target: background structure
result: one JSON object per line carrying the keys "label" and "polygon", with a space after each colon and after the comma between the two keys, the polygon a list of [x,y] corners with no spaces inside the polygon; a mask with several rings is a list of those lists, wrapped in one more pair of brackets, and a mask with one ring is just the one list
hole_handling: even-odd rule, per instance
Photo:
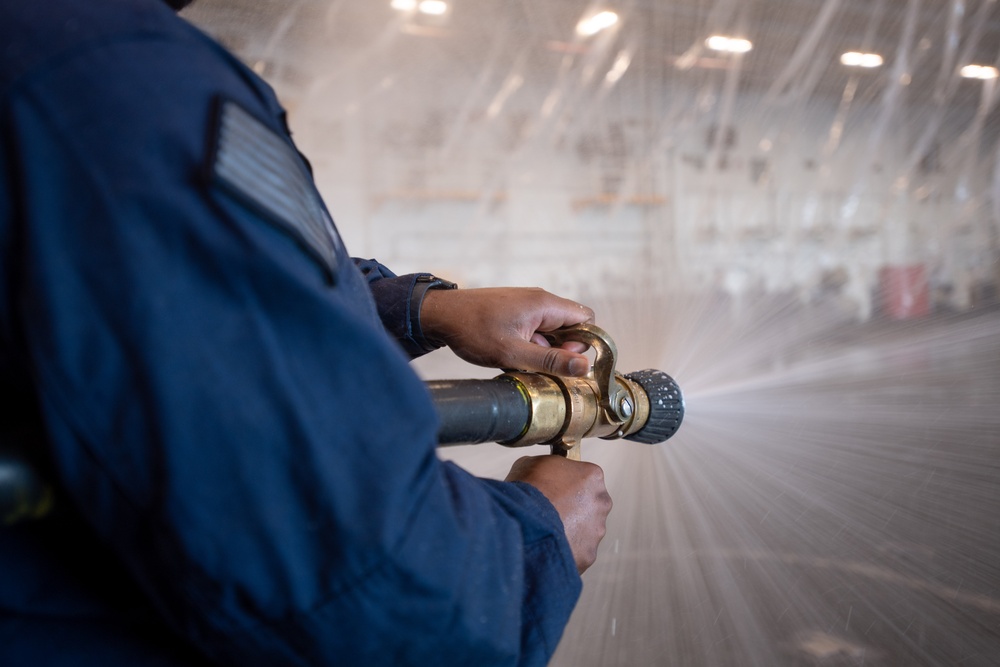
{"label": "background structure", "polygon": [[[274,84],[346,242],[354,254],[377,257],[400,273],[428,269],[465,286],[535,285],[591,303],[621,349],[620,370],[660,367],[677,377],[688,400],[688,419],[676,438],[656,449],[620,443],[586,443],[584,456],[604,465],[617,504],[599,562],[586,576],[585,594],[554,660],[554,665],[996,665],[1000,659],[1000,277],[1000,91],[1000,4],[991,0],[451,0],[201,0],[184,15],[223,41]],[[517,452],[483,446],[443,452],[484,475],[502,476]],[[483,376],[442,351],[417,364],[425,376]]]}

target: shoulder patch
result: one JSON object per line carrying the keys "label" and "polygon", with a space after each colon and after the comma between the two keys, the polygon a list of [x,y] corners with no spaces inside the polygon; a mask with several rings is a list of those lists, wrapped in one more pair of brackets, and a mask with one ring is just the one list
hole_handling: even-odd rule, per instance
{"label": "shoulder patch", "polygon": [[289,231],[327,270],[332,281],[335,277],[338,264],[337,253],[342,249],[339,237],[299,154],[289,142],[233,101],[223,100],[219,106],[216,133],[210,167],[213,180],[250,207]]}

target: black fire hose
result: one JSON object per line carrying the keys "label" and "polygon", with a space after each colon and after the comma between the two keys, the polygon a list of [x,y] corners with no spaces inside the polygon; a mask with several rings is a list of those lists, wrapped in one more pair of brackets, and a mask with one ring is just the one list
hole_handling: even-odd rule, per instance
{"label": "black fire hose", "polygon": [[646,444],[657,444],[670,438],[678,429],[683,419],[684,405],[679,387],[668,374],[654,370],[646,370],[615,377],[620,389],[621,419],[615,419],[615,413],[607,406],[602,409],[600,392],[595,382],[587,378],[564,378],[534,373],[509,372],[489,380],[438,380],[426,382],[440,419],[439,446],[466,444],[493,443],[514,447],[542,444],[552,444],[554,453],[563,454],[585,437],[620,438]]}
{"label": "black fire hose", "polygon": [[440,419],[438,438],[439,445],[495,443],[514,441],[520,437],[531,417],[531,406],[521,387],[515,380],[501,376],[490,380],[443,380],[426,382]]}

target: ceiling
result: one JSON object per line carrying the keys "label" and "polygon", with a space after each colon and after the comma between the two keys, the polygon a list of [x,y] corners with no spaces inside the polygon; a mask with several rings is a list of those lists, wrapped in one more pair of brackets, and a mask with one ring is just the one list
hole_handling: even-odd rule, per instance
{"label": "ceiling", "polygon": [[[624,49],[630,53],[629,77],[641,76],[653,82],[672,80],[705,70],[726,71],[734,66],[734,58],[707,50],[703,40],[713,33],[740,35],[753,41],[754,50],[739,58],[741,87],[778,94],[805,87],[812,92],[840,94],[851,75],[860,71],[840,65],[839,54],[852,49],[880,53],[886,60],[879,70],[862,72],[861,85],[877,84],[886,77],[908,74],[913,95],[931,94],[944,69],[948,78],[964,63],[995,64],[1000,58],[1000,4],[994,0],[720,0],[623,0],[599,4],[578,0],[453,0],[445,17],[407,16],[390,8],[388,0],[201,0],[187,13],[249,59],[264,58],[290,78],[307,78],[318,63],[308,62],[307,49],[321,48],[327,61],[337,62],[380,47],[428,49],[451,58],[459,67],[475,69],[489,58],[546,58],[545,54],[605,55],[609,60]],[[584,40],[574,36],[574,27],[584,14],[598,9],[613,8],[621,18],[611,37],[602,34]],[[415,40],[434,42],[428,47],[405,44]]]}

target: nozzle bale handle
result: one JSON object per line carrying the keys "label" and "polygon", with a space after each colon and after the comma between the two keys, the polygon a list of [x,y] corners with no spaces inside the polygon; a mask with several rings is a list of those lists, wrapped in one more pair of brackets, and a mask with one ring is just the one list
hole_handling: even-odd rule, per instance
{"label": "nozzle bale handle", "polygon": [[593,378],[600,393],[600,405],[607,411],[609,420],[623,422],[628,419],[628,415],[623,414],[621,401],[623,388],[617,380],[615,368],[617,353],[617,347],[609,335],[601,328],[591,323],[584,323],[542,334],[552,345],[561,345],[568,342],[583,342],[595,350],[595,360],[589,376]]}

